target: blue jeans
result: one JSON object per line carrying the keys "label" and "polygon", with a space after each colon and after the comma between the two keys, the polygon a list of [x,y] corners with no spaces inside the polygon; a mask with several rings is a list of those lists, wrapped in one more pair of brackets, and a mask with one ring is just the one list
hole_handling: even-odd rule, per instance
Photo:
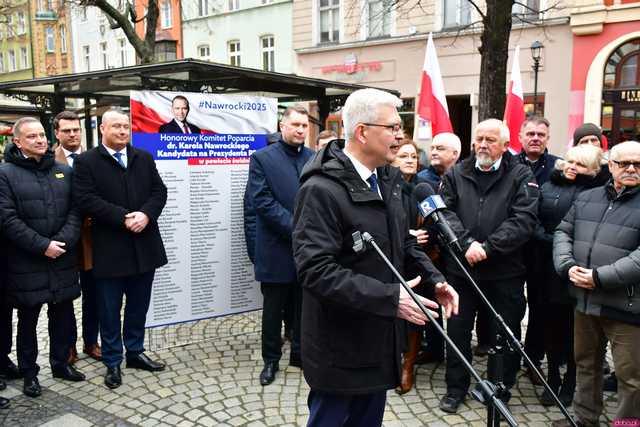
{"label": "blue jeans", "polygon": [[[103,363],[108,367],[112,368],[120,365],[123,359],[123,337],[127,357],[131,357],[144,352],[144,342],[146,315],[149,307],[151,293],[151,289],[155,271],[124,277],[101,279],[95,279],[97,295]],[[124,324],[122,328],[120,316],[124,294],[126,297],[126,303],[124,313]]]}

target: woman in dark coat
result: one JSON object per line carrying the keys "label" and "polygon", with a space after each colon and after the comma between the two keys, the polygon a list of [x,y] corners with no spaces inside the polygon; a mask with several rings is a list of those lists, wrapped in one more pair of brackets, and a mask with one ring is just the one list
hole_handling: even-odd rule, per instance
{"label": "woman in dark coat", "polygon": [[[600,148],[590,145],[582,145],[570,148],[564,160],[558,160],[549,181],[541,187],[539,210],[539,219],[541,224],[534,237],[540,242],[539,246],[546,286],[543,289],[543,300],[546,301],[548,314],[545,318],[545,331],[544,342],[548,365],[547,380],[555,394],[559,394],[560,401],[566,406],[571,405],[575,388],[576,376],[573,348],[573,302],[569,295],[569,284],[556,274],[553,263],[553,236],[555,229],[570,208],[578,193],[582,191],[602,184],[603,176],[601,169],[603,154]],[[546,390],[539,399],[544,406],[553,406],[554,402],[551,396]],[[563,378],[560,377],[560,366],[567,362],[567,370]]]}
{"label": "woman in dark coat", "polygon": [[[402,196],[404,208],[407,216],[411,234],[416,236],[418,243],[425,247],[429,256],[434,260],[430,249],[436,249],[433,245],[426,246],[430,243],[428,232],[422,228],[422,220],[418,212],[418,201],[414,193],[415,187],[419,184],[428,181],[416,175],[419,169],[418,158],[418,148],[412,140],[405,138],[399,145],[396,157],[391,165],[400,169],[403,177]],[[413,388],[414,380],[414,367],[418,358],[422,335],[425,329],[434,328],[429,325],[422,327],[406,322],[407,346],[403,355],[403,360],[401,380],[401,385],[395,390],[400,394],[406,393]],[[444,346],[442,340],[436,336],[431,338],[428,343],[431,355],[431,359],[435,358],[441,361],[444,356]],[[406,277],[415,277],[418,273],[408,272]],[[422,294],[420,285],[415,292]],[[437,320],[442,323],[442,316]]]}

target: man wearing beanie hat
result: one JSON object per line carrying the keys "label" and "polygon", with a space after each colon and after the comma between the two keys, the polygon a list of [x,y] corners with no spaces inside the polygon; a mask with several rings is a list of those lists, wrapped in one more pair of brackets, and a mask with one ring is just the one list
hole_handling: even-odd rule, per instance
{"label": "man wearing beanie hat", "polygon": [[608,150],[606,138],[604,138],[601,129],[596,125],[592,123],[585,123],[574,131],[573,140],[573,145],[575,146],[587,143],[599,147],[604,151]]}

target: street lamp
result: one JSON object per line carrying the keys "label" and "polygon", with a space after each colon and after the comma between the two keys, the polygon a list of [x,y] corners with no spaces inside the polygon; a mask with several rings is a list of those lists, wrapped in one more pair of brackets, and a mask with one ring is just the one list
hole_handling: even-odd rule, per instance
{"label": "street lamp", "polygon": [[530,47],[531,51],[531,56],[533,60],[534,82],[534,104],[533,111],[535,116],[537,113],[537,108],[538,104],[537,100],[538,90],[538,75],[540,64],[541,52],[544,47],[540,41],[537,40],[532,43]]}

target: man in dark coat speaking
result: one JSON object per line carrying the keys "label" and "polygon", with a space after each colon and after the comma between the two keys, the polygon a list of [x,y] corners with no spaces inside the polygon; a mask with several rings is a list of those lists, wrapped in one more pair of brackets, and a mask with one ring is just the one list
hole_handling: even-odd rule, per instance
{"label": "man in dark coat speaking", "polygon": [[[148,152],[135,148],[129,144],[130,138],[129,116],[117,110],[109,110],[102,115],[102,145],[82,153],[74,163],[74,198],[83,214],[92,217],[93,267],[97,296],[103,362],[107,368],[104,385],[112,389],[121,386],[121,372],[120,367],[123,357],[123,342],[126,349],[127,367],[149,371],[162,371],[166,365],[151,360],[144,352],[144,341],[146,316],[150,301],[152,284],[156,269],[167,263],[165,249],[159,232],[158,221],[167,199],[167,190],[156,168],[154,160]],[[124,294],[126,298],[123,328],[120,317]]]}
{"label": "man in dark coat speaking", "polygon": [[[407,266],[417,269],[422,274],[408,282],[413,287],[423,280],[434,287],[436,299],[444,306],[447,316],[457,311],[458,297],[419,247],[415,238],[409,234],[408,222],[402,205],[401,176],[399,170],[385,165],[393,158],[390,148],[401,128],[401,121],[396,109],[402,102],[389,93],[373,89],[363,89],[351,94],[345,104],[342,115],[347,138],[345,148],[341,149],[336,141],[332,141],[307,164],[301,178],[302,185],[297,196],[294,220],[293,247],[297,270],[303,289],[302,332],[302,359],[304,375],[311,388],[308,400],[310,415],[308,426],[381,426],[387,390],[395,388],[400,382],[400,359],[399,318],[418,324],[425,324],[426,317],[398,282],[388,268],[372,250],[358,255],[353,250],[352,232],[358,231],[370,233],[397,269],[403,274]],[[421,298],[427,307],[436,308],[435,302]]]}

